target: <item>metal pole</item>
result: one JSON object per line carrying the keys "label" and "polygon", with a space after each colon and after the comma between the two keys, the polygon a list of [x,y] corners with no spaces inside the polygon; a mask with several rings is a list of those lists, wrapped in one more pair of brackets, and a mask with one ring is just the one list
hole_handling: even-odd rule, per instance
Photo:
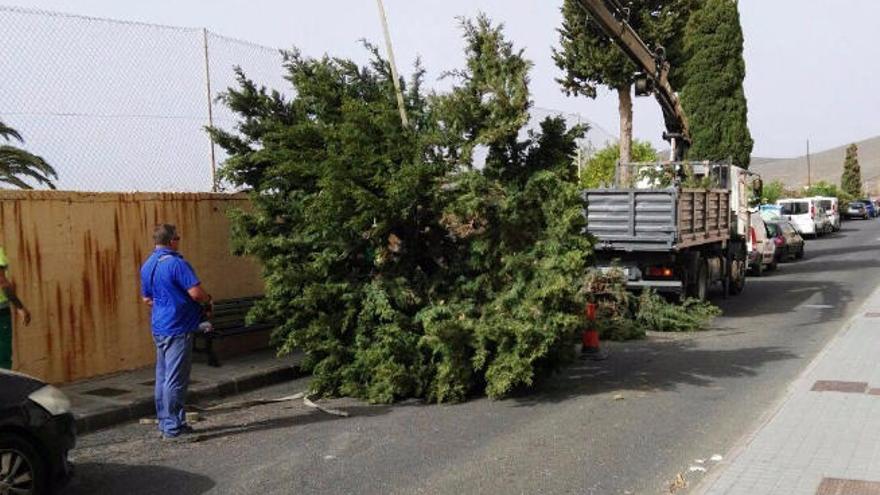
{"label": "metal pole", "polygon": [[[203,39],[205,66],[205,75],[208,110],[208,125],[213,128],[213,109],[212,94],[210,76],[209,53],[208,44],[207,29],[203,27]],[[211,173],[212,183],[212,192],[218,192],[219,186],[218,182],[216,164],[215,143],[212,136],[209,133],[210,145]]]}
{"label": "metal pole", "polygon": [[[578,142],[577,151],[577,158],[576,156],[577,164],[577,175],[579,183],[581,179],[582,173],[582,144]],[[577,124],[580,128],[581,122],[581,117],[579,113],[575,115],[577,115]]]}
{"label": "metal pole", "polygon": [[807,180],[807,188],[811,187],[811,169],[810,156],[809,141],[807,138],[806,145],[806,153],[807,171],[808,175]]}
{"label": "metal pole", "polygon": [[382,23],[388,54],[389,61],[400,114],[403,127],[408,128],[409,126],[405,108],[404,101],[400,86],[392,45],[390,34],[383,4],[382,0],[377,0],[380,17]]}

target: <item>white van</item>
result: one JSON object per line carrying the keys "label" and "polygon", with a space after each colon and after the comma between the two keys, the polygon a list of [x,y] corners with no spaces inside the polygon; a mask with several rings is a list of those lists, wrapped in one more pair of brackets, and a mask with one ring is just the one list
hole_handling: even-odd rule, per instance
{"label": "white van", "polygon": [[819,196],[812,198],[817,201],[819,206],[821,206],[825,211],[829,219],[831,226],[831,230],[836,232],[840,230],[840,213],[838,205],[838,199],[835,197],[826,197]]}
{"label": "white van", "polygon": [[830,223],[823,209],[815,198],[786,198],[777,200],[776,204],[781,207],[781,216],[789,221],[802,236],[809,236],[816,237],[821,234],[825,233],[827,227]]}

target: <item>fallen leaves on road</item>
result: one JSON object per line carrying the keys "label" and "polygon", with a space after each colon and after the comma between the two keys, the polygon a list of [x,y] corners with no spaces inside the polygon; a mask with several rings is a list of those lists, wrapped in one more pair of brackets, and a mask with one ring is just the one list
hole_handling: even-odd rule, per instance
{"label": "fallen leaves on road", "polygon": [[678,473],[675,479],[670,483],[669,488],[669,493],[672,494],[676,493],[679,490],[686,488],[688,485],[686,479],[682,473]]}

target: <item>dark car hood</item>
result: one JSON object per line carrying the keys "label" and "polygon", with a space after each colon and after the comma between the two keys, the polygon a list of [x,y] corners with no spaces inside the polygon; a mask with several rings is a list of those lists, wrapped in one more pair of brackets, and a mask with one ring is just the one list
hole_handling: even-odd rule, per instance
{"label": "dark car hood", "polygon": [[23,374],[0,369],[0,407],[21,402],[33,392],[45,386],[45,382]]}

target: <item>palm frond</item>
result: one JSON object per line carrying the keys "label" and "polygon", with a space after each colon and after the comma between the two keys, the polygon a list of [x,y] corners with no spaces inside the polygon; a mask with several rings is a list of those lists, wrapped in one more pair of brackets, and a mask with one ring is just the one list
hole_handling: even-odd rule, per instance
{"label": "palm frond", "polygon": [[32,189],[18,177],[24,176],[32,178],[39,183],[47,185],[50,189],[56,189],[52,180],[58,178],[57,172],[41,157],[14,146],[2,145],[0,149],[0,182],[4,182],[28,189]]}
{"label": "palm frond", "polygon": [[1,121],[0,122],[0,136],[1,136],[8,141],[11,141],[10,137],[15,139],[19,141],[19,142],[23,142],[23,139],[19,132],[13,128],[8,126]]}

